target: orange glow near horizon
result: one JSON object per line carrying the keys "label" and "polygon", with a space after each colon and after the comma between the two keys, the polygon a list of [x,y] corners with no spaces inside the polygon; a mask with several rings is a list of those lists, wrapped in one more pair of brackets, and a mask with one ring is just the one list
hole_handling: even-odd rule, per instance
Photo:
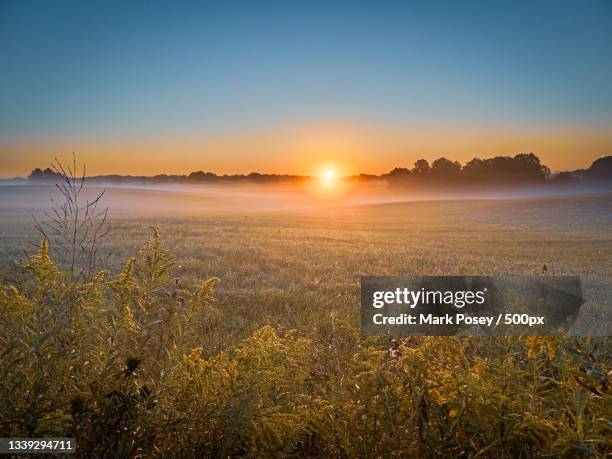
{"label": "orange glow near horizon", "polygon": [[136,138],[109,137],[104,139],[71,137],[72,138],[6,139],[0,140],[0,177],[26,176],[34,167],[45,167],[56,157],[61,160],[68,160],[74,150],[79,161],[87,165],[89,175],[121,174],[126,175],[186,174],[194,171],[202,170],[222,174],[246,174],[253,172],[320,176],[325,167],[333,171],[336,176],[352,175],[361,173],[378,174],[387,172],[395,167],[411,167],[417,159],[423,158],[431,161],[443,156],[463,163],[475,157],[485,158],[500,155],[514,155],[521,152],[533,152],[554,171],[588,168],[594,159],[612,154],[612,131],[598,128],[578,129],[505,130],[501,129],[384,129],[366,125],[329,123],[299,126],[290,129],[219,136],[196,136]]}

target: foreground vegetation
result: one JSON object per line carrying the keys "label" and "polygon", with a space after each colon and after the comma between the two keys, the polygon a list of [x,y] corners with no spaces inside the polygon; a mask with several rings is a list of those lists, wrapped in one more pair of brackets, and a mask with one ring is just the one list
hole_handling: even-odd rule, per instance
{"label": "foreground vegetation", "polygon": [[612,278],[609,195],[534,200],[392,204],[284,214],[216,216],[188,214],[169,217],[115,214],[102,250],[112,253],[100,275],[74,276],[46,241],[29,257],[11,268],[25,242],[35,237],[30,217],[2,205],[0,323],[0,436],[76,436],[80,457],[220,457],[224,456],[293,457],[469,457],[566,456],[603,457],[611,451],[610,374],[612,358],[609,338],[576,338],[525,340],[505,338],[416,338],[401,340],[391,356],[387,339],[362,339],[358,327],[358,275],[368,274],[539,274],[545,262],[550,273],[580,274],[589,300],[580,314],[592,322],[609,324],[609,285]]}
{"label": "foreground vegetation", "polygon": [[236,456],[360,457],[417,456],[602,456],[609,451],[611,430],[608,343],[590,339],[536,339],[414,338],[401,341],[399,357],[391,357],[383,341],[361,339],[355,326],[337,317],[325,329],[306,334],[266,326],[214,356],[203,357],[203,350],[214,343],[225,313],[214,303],[215,278],[186,287],[173,277],[175,263],[156,232],[115,277],[103,271],[87,282],[72,281],[50,260],[47,240],[43,240],[39,253],[29,258],[17,282],[3,285],[0,303],[0,427],[3,436],[77,436],[78,454],[84,457],[116,456],[209,457]]}

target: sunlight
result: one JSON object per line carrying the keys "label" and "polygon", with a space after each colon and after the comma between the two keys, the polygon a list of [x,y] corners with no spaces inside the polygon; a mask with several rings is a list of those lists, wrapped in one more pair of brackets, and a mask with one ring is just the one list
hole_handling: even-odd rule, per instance
{"label": "sunlight", "polygon": [[324,169],[321,177],[321,181],[322,185],[326,188],[331,188],[335,186],[338,180],[338,175],[335,169],[329,167]]}

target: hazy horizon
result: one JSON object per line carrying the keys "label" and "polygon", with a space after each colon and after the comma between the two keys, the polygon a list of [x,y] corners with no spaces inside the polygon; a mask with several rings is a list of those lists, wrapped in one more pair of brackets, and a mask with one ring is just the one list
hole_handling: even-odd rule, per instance
{"label": "hazy horizon", "polygon": [[70,1],[54,2],[0,2],[0,52],[4,56],[0,87],[0,177],[23,176],[55,156],[65,158],[75,151],[92,175],[117,174],[144,175],[187,173],[196,170],[211,170],[219,174],[259,172],[313,175],[332,166],[339,175],[379,174],[424,158],[430,161],[441,156],[462,162],[477,157],[533,152],[554,171],[586,167],[595,159],[612,153],[612,61],[602,57],[612,55],[612,4],[603,0],[586,3],[560,2],[485,2],[429,4],[425,2],[327,5],[319,2],[290,6],[275,2],[234,4],[231,8],[206,2],[172,5],[160,2],[132,3],[109,2],[96,6]]}
{"label": "hazy horizon", "polygon": [[[247,175],[254,173],[265,175],[285,175],[297,177],[312,178],[323,178],[326,171],[333,171],[334,178],[341,179],[348,178],[362,174],[379,176],[389,172],[396,167],[411,168],[414,164],[405,164],[397,165],[392,168],[384,170],[379,173],[373,173],[370,171],[359,171],[355,173],[345,173],[344,170],[337,168],[337,162],[329,161],[321,164],[320,168],[312,173],[291,173],[283,171],[272,172],[260,169],[246,170],[240,172],[232,171],[228,171],[221,173],[217,171],[204,168],[174,172],[162,171],[152,174],[122,173],[116,172],[98,173],[92,172],[89,164],[85,164],[81,161],[81,157],[76,157],[79,174],[84,164],[86,167],[87,177],[91,178],[108,176],[137,177],[152,177],[161,175],[178,176],[187,176],[191,173],[196,172],[204,172],[216,174],[218,176],[232,176]],[[0,180],[26,179],[34,169],[41,169],[54,168],[55,161],[58,160],[67,167],[71,164],[72,157],[64,156],[48,159],[46,163],[37,165],[21,175],[7,176],[0,175]],[[593,160],[570,170],[588,169],[591,165]],[[554,170],[553,168],[552,173],[564,172],[569,170]],[[612,155],[603,155],[592,159],[595,160]],[[456,161],[453,157],[446,157],[447,160]],[[467,161],[460,161],[463,167]],[[488,157],[480,157],[480,159],[488,159]],[[505,155],[494,155],[497,156],[507,156]],[[516,155],[509,154],[511,157]],[[442,157],[434,157],[437,159]],[[544,162],[543,165],[548,166]]]}

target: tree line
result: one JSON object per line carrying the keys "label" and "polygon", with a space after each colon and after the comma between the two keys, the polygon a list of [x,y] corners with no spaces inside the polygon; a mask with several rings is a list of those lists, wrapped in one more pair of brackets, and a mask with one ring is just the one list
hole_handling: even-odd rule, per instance
{"label": "tree line", "polygon": [[487,159],[474,158],[462,166],[459,162],[450,160],[444,157],[437,159],[431,163],[424,159],[417,160],[412,169],[404,168],[396,168],[382,176],[392,184],[416,183],[414,184],[456,185],[460,183],[469,184],[529,184],[542,182],[550,178],[551,172],[549,168],[541,163],[539,158],[532,153],[521,153],[513,157],[505,156],[499,156]]}
{"label": "tree line", "polygon": [[[560,172],[555,174],[533,153],[520,153],[514,156],[498,156],[485,159],[475,158],[463,164],[443,157],[430,162],[425,159],[418,159],[412,168],[404,167],[397,167],[382,175],[362,174],[346,178],[351,181],[363,182],[372,181],[385,181],[395,187],[441,187],[524,186],[543,184],[554,184],[561,185],[612,181],[612,156],[600,157],[587,169]],[[163,174],[152,176],[108,175],[89,177],[88,183],[120,184],[137,183],[141,184],[254,183],[288,183],[297,184],[311,181],[314,177],[284,174],[265,174],[254,172],[248,174],[218,175],[212,172],[196,171],[186,175],[171,175]],[[62,176],[57,170],[36,168],[31,173],[27,179],[37,182],[59,182]]]}

